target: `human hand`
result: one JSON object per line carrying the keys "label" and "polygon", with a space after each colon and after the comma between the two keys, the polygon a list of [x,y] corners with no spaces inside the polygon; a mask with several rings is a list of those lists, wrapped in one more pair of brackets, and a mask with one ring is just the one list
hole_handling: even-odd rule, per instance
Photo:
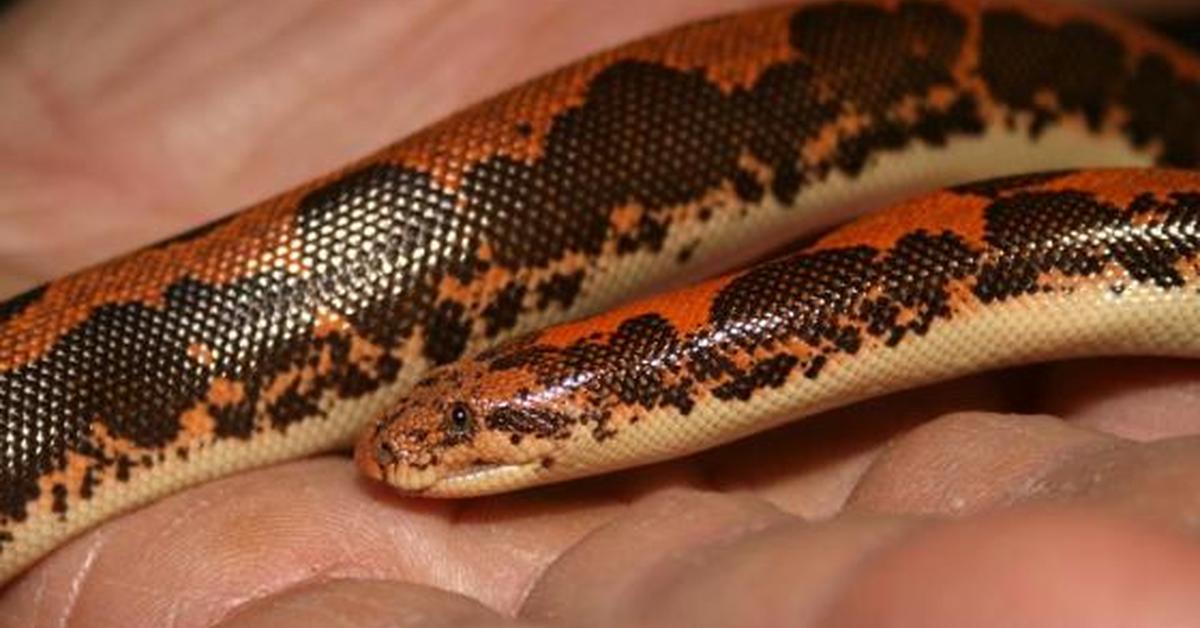
{"label": "human hand", "polygon": [[[609,625],[988,625],[1184,623],[1200,614],[1192,595],[1200,553],[1187,535],[1196,510],[1196,367],[1184,362],[1121,360],[1080,363],[966,380],[834,412],[710,454],[604,478],[489,499],[453,502],[404,499],[358,477],[345,457],[330,456],[248,473],[187,491],[98,528],[69,544],[8,588],[0,599],[2,625],[206,625],[224,619],[228,626],[289,625],[303,621],[360,625],[501,625],[515,614],[530,622]],[[57,273],[192,225],[316,174],[452,110],[590,50],[742,2],[645,3],[617,16],[603,3],[435,3],[245,3],[179,7],[139,0],[102,6],[65,0],[24,5],[0,24],[1,127],[0,206],[0,291]]]}

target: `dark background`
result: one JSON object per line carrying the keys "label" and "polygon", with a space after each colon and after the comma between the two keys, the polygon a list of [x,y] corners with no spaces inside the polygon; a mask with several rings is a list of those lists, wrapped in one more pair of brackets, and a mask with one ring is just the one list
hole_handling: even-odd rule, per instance
{"label": "dark background", "polygon": [[1169,23],[1163,23],[1155,24],[1161,31],[1169,35],[1199,51],[1200,51],[1200,7],[1190,18],[1173,21]]}

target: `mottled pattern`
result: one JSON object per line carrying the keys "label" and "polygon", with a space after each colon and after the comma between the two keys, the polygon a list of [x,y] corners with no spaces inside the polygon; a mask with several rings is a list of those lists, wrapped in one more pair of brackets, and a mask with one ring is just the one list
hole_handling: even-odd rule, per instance
{"label": "mottled pattern", "polygon": [[[877,377],[847,369],[859,356],[922,346],[925,337],[961,317],[980,317],[983,310],[1035,298],[1051,299],[1060,312],[1075,307],[1123,308],[1126,291],[1139,287],[1160,290],[1157,298],[1178,304],[1190,317],[1172,322],[1189,333],[1199,305],[1195,284],[1200,266],[1200,172],[1118,170],[1021,176],[958,187],[866,219],[879,232],[883,223],[894,225],[885,245],[829,245],[843,238],[836,232],[805,250],[696,287],[635,303],[598,318],[569,324],[508,343],[459,364],[433,371],[397,410],[380,420],[358,455],[368,472],[410,490],[424,490],[474,467],[518,466],[544,457],[559,463],[581,455],[575,450],[618,440],[604,466],[610,468],[643,463],[646,449],[638,440],[697,440],[706,446],[730,438],[713,432],[712,422],[691,416],[696,408],[730,407],[726,414],[782,413],[780,408],[755,406],[760,396],[791,383],[793,415],[838,401],[820,397],[826,377],[858,379],[864,387],[898,388],[909,380],[888,373]],[[448,407],[465,405],[488,418],[473,429],[471,440],[440,438],[438,423]],[[918,219],[934,211],[977,215],[983,227],[978,235],[920,227]],[[1094,354],[1115,350],[1115,341],[1074,348],[1075,353]],[[503,485],[455,486],[464,493],[512,489],[520,482]],[[995,347],[996,361],[1014,360],[1028,349]],[[553,480],[553,469],[534,470],[524,484]],[[1077,291],[1093,295],[1098,289],[1108,302],[1072,298]],[[385,461],[370,456],[384,442],[390,453]],[[407,435],[413,429],[429,436],[418,443]],[[933,356],[929,362],[952,362],[953,356]],[[731,421],[727,431],[737,436],[742,428]]]}
{"label": "mottled pattern", "polygon": [[[0,576],[11,574],[67,536],[115,511],[211,476],[337,446],[387,400],[430,367],[549,321],[590,312],[614,297],[603,289],[637,259],[648,277],[669,266],[702,265],[711,228],[786,210],[807,193],[863,176],[881,159],[1009,128],[1032,142],[1057,126],[1081,125],[1096,139],[1124,138],[1131,151],[1166,165],[1193,165],[1200,156],[1200,64],[1137,29],[1085,13],[1000,6],[983,11],[968,2],[905,2],[886,4],[839,2],[803,8],[777,8],[690,25],[587,59],[490,100],[343,169],[210,225],[52,283],[0,306]],[[732,362],[720,345],[697,348],[677,372],[642,371],[633,379],[597,377],[590,394],[644,409],[671,407],[687,415],[701,388],[737,400],[800,372],[816,378],[830,359],[876,331],[897,342],[934,324],[947,298],[934,283],[873,296],[867,328],[839,318],[796,333],[820,351],[794,360],[769,356]],[[651,348],[672,356],[685,338],[673,321],[646,318],[623,332],[572,348],[574,364],[620,363]],[[618,416],[601,409],[581,414],[525,417],[474,413],[520,437],[519,425],[554,434],[583,424],[597,440],[613,437]],[[952,234],[916,233],[893,252],[895,263],[962,248]],[[1029,289],[1020,269],[996,269],[1012,281],[995,285],[994,299]],[[865,249],[826,254],[819,263],[848,266],[877,254]],[[751,311],[733,292],[716,300],[732,324]],[[779,268],[773,282],[822,273],[816,267]],[[842,292],[862,277],[828,284]],[[764,235],[746,231],[743,244]]]}

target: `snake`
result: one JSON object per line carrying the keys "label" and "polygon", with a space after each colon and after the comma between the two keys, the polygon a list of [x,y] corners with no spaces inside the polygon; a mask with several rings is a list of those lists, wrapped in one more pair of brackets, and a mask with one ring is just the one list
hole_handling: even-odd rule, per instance
{"label": "snake", "polygon": [[[695,22],[596,54],[511,89],[316,179],[206,225],[48,283],[0,304],[0,580],[9,581],[56,547],[101,522],[204,481],[320,452],[351,449],[365,474],[415,494],[454,497],[496,492],[641,464],[716,445],[800,416],[892,390],[1023,361],[1134,353],[1193,356],[1199,353],[1200,176],[1187,170],[1200,163],[1200,60],[1142,27],[1101,11],[1016,0],[837,0],[761,9]],[[827,233],[806,247],[797,238]]]}

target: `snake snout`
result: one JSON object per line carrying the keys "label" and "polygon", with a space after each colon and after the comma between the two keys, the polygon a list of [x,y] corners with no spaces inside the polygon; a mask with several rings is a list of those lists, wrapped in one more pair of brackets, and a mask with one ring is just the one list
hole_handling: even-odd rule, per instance
{"label": "snake snout", "polygon": [[359,441],[355,448],[354,457],[356,464],[363,474],[374,480],[384,480],[384,468],[395,461],[394,455],[386,447],[387,443],[378,441],[373,438],[366,438]]}

